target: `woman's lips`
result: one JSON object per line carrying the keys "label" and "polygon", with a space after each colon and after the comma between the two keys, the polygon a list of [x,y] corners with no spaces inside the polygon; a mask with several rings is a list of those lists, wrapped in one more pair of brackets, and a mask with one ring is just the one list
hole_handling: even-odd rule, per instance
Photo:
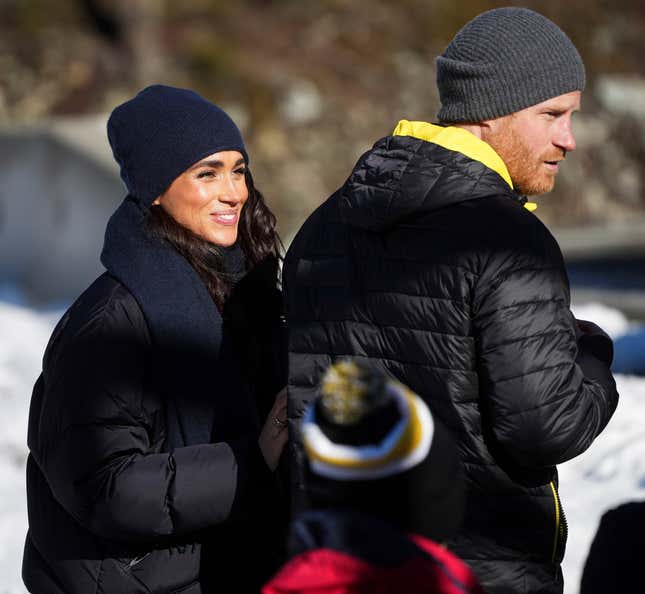
{"label": "woman's lips", "polygon": [[237,224],[238,220],[238,215],[237,211],[232,213],[211,213],[211,217],[219,224],[228,226],[232,226]]}

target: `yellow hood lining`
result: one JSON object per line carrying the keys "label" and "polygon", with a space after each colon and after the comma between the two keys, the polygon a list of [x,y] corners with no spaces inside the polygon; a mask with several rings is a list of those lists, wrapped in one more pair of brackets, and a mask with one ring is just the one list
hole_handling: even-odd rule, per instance
{"label": "yellow hood lining", "polygon": [[[461,153],[470,158],[483,164],[500,175],[512,190],[513,184],[510,175],[505,164],[501,158],[491,146],[467,130],[454,126],[445,127],[420,121],[400,120],[393,132],[393,136],[409,136],[433,143],[448,150]],[[532,212],[538,206],[534,203],[528,202],[524,206]]]}

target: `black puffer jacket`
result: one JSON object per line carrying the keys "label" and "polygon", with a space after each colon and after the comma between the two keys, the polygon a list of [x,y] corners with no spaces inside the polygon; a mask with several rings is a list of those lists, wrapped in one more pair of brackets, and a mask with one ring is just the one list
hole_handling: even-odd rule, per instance
{"label": "black puffer jacket", "polygon": [[[22,579],[33,594],[255,592],[280,564],[286,520],[275,475],[268,470],[257,444],[261,422],[280,385],[280,370],[267,359],[278,360],[278,344],[256,330],[270,331],[279,314],[280,299],[275,288],[275,267],[260,266],[239,282],[226,307],[223,321],[210,301],[220,325],[212,330],[222,335],[220,352],[179,349],[167,353],[156,340],[140,304],[122,282],[107,273],[98,278],[61,319],[52,336],[32,398],[29,423],[27,481],[29,524]],[[183,407],[184,417],[208,429],[205,439],[195,438],[196,428],[181,423],[173,407]],[[196,315],[188,303],[173,303],[173,293],[160,296],[181,315]],[[161,261],[153,271],[157,278],[165,274]],[[207,409],[209,418],[191,413]],[[267,357],[254,365],[255,356]],[[189,337],[177,337],[189,346]],[[264,304],[259,312],[255,298]]]}
{"label": "black puffer jacket", "polygon": [[[289,328],[289,418],[294,430],[305,406],[316,394],[320,375],[334,358],[347,355],[370,359],[425,398],[436,415],[456,434],[469,485],[465,527],[450,547],[475,568],[486,590],[492,593],[557,592],[562,588],[557,578],[566,538],[566,525],[557,494],[556,465],[585,451],[611,418],[618,398],[608,366],[591,352],[606,339],[576,339],[576,323],[570,311],[568,281],[559,246],[543,224],[522,206],[523,202],[495,171],[461,153],[410,136],[385,137],[361,158],[345,186],[324,203],[305,223],[287,254],[283,276]],[[302,451],[296,440],[291,444],[296,472],[302,468]],[[300,494],[302,474],[294,473],[294,489]]]}

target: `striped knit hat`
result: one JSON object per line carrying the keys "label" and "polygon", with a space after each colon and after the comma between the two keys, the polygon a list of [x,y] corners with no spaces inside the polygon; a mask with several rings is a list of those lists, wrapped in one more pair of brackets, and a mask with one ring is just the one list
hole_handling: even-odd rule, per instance
{"label": "striped knit hat", "polygon": [[465,490],[457,448],[450,433],[435,419],[422,399],[406,387],[362,362],[343,360],[329,367],[322,381],[320,397],[307,409],[302,426],[303,441],[308,460],[307,491],[312,505],[318,507],[350,507],[392,522],[408,531],[418,533],[439,541],[446,539],[457,531],[462,521]]}

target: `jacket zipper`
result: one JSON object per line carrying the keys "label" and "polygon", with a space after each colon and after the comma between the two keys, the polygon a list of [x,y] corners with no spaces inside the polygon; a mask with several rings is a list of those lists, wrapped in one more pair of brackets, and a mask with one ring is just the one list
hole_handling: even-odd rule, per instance
{"label": "jacket zipper", "polygon": [[568,534],[568,525],[555,483],[551,480],[550,484],[554,499],[555,513],[555,530],[552,557],[552,561],[555,563],[562,558],[561,554],[567,540]]}
{"label": "jacket zipper", "polygon": [[148,552],[131,560],[128,564],[128,568],[131,569],[133,568],[140,563],[152,553]]}

